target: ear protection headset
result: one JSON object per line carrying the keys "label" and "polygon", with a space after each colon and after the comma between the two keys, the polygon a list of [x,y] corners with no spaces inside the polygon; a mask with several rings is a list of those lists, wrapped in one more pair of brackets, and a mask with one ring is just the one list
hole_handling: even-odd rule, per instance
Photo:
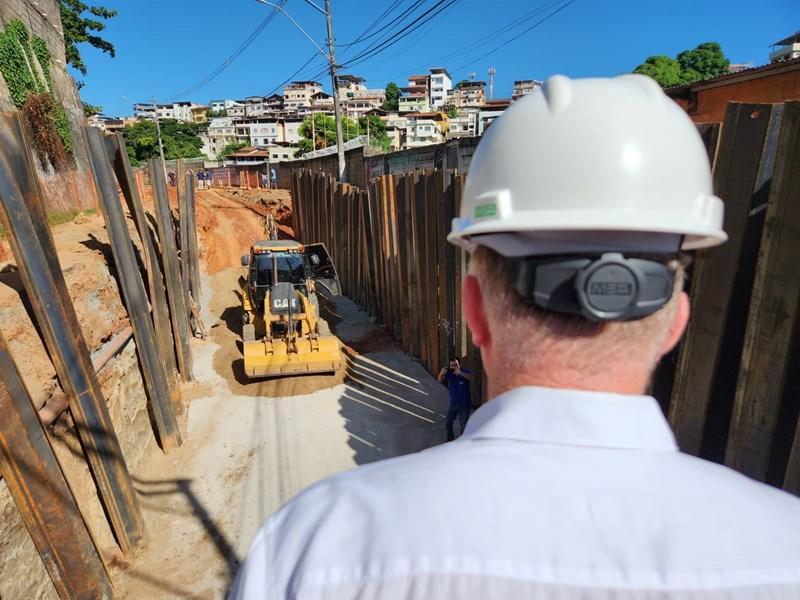
{"label": "ear protection headset", "polygon": [[544,309],[567,314],[579,314],[592,321],[622,321],[639,319],[654,313],[665,305],[671,298],[674,286],[675,270],[669,266],[655,261],[640,258],[627,258],[619,253],[604,253],[598,258],[552,257],[531,257],[513,260],[511,264],[511,281],[514,288],[523,298]]}

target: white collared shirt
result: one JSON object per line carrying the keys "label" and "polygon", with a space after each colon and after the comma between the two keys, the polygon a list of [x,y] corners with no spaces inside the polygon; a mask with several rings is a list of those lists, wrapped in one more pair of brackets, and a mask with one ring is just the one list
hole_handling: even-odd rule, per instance
{"label": "white collared shirt", "polygon": [[800,499],[751,480],[727,468],[679,453],[671,432],[654,398],[523,386],[506,393],[478,409],[459,440],[414,454],[365,466],[329,478],[303,491],[266,522],[256,537],[231,593],[232,599],[291,598],[314,599],[341,598],[449,598],[470,599],[523,598],[570,600],[690,599],[717,600],[800,599]]}

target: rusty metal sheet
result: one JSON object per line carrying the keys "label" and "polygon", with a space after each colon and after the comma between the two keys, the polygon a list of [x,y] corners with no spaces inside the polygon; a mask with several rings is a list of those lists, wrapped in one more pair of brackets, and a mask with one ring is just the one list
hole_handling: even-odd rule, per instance
{"label": "rusty metal sheet", "polygon": [[176,349],[172,335],[165,288],[156,248],[155,232],[147,218],[133,171],[130,164],[122,135],[118,133],[105,139],[112,161],[117,179],[128,208],[135,221],[144,253],[144,259],[148,282],[149,297],[152,308],[153,325],[159,347],[159,354],[164,363],[169,377],[170,395],[176,410],[179,414],[183,411],[183,407],[176,362]]}
{"label": "rusty metal sheet", "polygon": [[10,353],[5,338],[0,331],[0,461],[0,471],[15,503],[59,595],[64,600],[80,598],[113,598],[113,590],[108,575],[61,470],[43,427],[39,420],[28,392]]}
{"label": "rusty metal sheet", "polygon": [[197,305],[201,307],[201,286],[199,264],[197,232],[196,209],[195,176],[193,172],[189,171],[186,175],[185,180],[184,194],[186,198],[185,202],[187,210],[187,243],[189,271],[190,290],[192,297]]}
{"label": "rusty metal sheet", "polygon": [[133,245],[117,191],[115,180],[102,132],[98,128],[88,127],[85,130],[95,183],[99,193],[100,205],[111,244],[116,269],[133,332],[144,381],[162,449],[166,450],[181,446],[181,436],[171,400],[167,372],[160,358],[143,281],[135,258]]}
{"label": "rusty metal sheet", "polygon": [[184,381],[193,381],[192,360],[189,343],[188,314],[184,296],[170,211],[163,165],[159,157],[150,160],[150,173],[153,187],[161,255],[164,271],[173,334],[176,344],[178,368]]}
{"label": "rusty metal sheet", "polygon": [[0,222],[5,228],[22,280],[48,351],[63,389],[70,399],[70,407],[81,442],[98,488],[98,492],[111,522],[112,529],[123,552],[130,553],[144,541],[145,528],[138,502],[79,323],[67,289],[41,202],[41,195],[25,133],[18,113],[0,114]]}

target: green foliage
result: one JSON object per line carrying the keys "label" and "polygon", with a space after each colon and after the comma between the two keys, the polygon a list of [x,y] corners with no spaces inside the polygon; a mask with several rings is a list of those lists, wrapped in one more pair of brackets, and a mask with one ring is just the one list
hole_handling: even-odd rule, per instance
{"label": "green foliage", "polygon": [[645,62],[637,66],[634,70],[635,73],[643,74],[652,78],[663,87],[668,87],[681,84],[681,67],[677,60],[664,55],[649,56]]}
{"label": "green foliage", "polygon": [[359,118],[359,126],[363,133],[367,133],[367,124],[369,124],[369,136],[370,146],[378,147],[385,152],[389,150],[391,146],[391,142],[386,132],[386,123],[376,115],[367,115]]}
{"label": "green foliage", "polygon": [[454,106],[450,106],[448,112],[448,117],[453,118],[458,117],[458,111],[456,107]]}
{"label": "green foliage", "polygon": [[718,42],[707,42],[698,45],[694,50],[687,50],[678,54],[677,60],[681,67],[683,83],[720,76],[728,73],[730,62],[725,56]]}
{"label": "green foliage", "polygon": [[[314,113],[313,128],[311,117],[306,117],[300,127],[299,132],[301,138],[299,142],[300,154],[309,152],[315,149],[322,149],[337,144],[335,117],[322,113]],[[348,118],[342,117],[342,126],[345,142],[350,140],[365,132],[361,130],[359,124]],[[312,149],[312,136],[316,147]]]}
{"label": "green foliage", "polygon": [[400,88],[393,82],[389,82],[385,89],[385,100],[382,107],[384,110],[391,111],[395,111],[399,110],[399,98],[401,94]]}
{"label": "green foliage", "polygon": [[[105,23],[92,17],[107,20],[118,15],[117,11],[100,6],[91,6],[80,0],[60,0],[60,13],[64,34],[65,52],[67,63],[84,75],[88,73],[77,44],[86,43],[108,54],[113,58],[115,54],[115,48],[111,43],[96,34],[105,30]],[[91,15],[84,17],[84,13]]]}
{"label": "green foliage", "polygon": [[53,91],[52,78],[49,66],[51,62],[51,54],[44,40],[37,36],[33,36],[30,41],[31,48],[43,72],[49,91]]}
{"label": "green foliage", "polygon": [[94,105],[83,101],[82,103],[84,115],[86,118],[99,114],[103,113],[103,106],[99,105]]}
{"label": "green foliage", "polygon": [[[8,88],[13,103],[19,109],[23,106],[29,93],[37,93],[37,83],[32,70],[29,66],[29,60],[25,49],[28,45],[29,36],[26,28],[21,21],[14,19],[8,23],[5,30],[0,33],[0,70]],[[42,67],[49,68],[49,64]]]}
{"label": "green foliage", "polygon": [[221,117],[228,117],[228,110],[224,109],[217,111],[212,110],[208,109],[206,113],[207,118],[209,119]]}
{"label": "green foliage", "polygon": [[[181,158],[196,158],[204,156],[201,150],[203,144],[198,135],[198,126],[195,124],[179,122],[173,119],[167,119],[160,122],[165,159],[169,160]],[[153,157],[159,156],[158,134],[155,121],[140,120],[136,124],[123,128],[123,135],[131,163],[138,164]]]}
{"label": "green foliage", "polygon": [[224,146],[217,156],[217,160],[221,161],[228,156],[243,148],[248,146],[248,144],[244,142],[233,142]]}
{"label": "green foliage", "polygon": [[68,155],[73,156],[74,150],[70,124],[67,112],[63,106],[58,102],[54,100],[52,111],[50,115],[56,132],[61,140]]}
{"label": "green foliage", "polygon": [[634,72],[648,75],[654,79],[663,87],[685,84],[726,74],[730,63],[724,54],[719,43],[715,42],[700,43],[694,50],[686,50],[678,54],[676,59],[661,55],[648,57],[645,62],[635,67]]}
{"label": "green foliage", "polygon": [[[31,95],[48,93],[52,100],[49,111],[50,126],[55,130],[69,156],[73,155],[73,145],[70,124],[66,110],[52,95],[51,54],[44,40],[36,36],[31,36],[26,27],[20,20],[14,19],[8,23],[4,31],[0,32],[0,72],[9,90],[12,101],[18,109],[22,109]],[[36,147],[40,155],[53,156],[51,148]],[[48,136],[43,133],[38,139],[43,140]],[[41,130],[42,123],[36,123]]]}

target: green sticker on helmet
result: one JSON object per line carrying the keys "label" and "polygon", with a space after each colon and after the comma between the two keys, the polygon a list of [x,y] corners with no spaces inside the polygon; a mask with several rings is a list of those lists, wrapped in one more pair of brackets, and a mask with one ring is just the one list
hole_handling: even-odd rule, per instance
{"label": "green sticker on helmet", "polygon": [[474,210],[474,218],[478,219],[483,218],[493,217],[497,216],[497,205],[493,203],[476,206]]}

